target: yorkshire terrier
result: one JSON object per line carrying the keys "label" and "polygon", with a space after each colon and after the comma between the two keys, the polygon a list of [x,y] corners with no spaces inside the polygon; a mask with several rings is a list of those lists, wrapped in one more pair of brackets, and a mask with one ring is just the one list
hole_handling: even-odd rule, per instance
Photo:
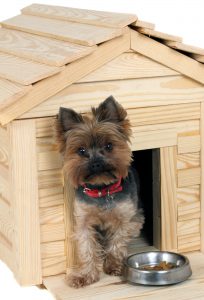
{"label": "yorkshire terrier", "polygon": [[96,108],[92,108],[91,115],[83,115],[79,114],[73,110],[61,107],[58,114],[56,123],[57,139],[59,150],[62,154],[64,161],[64,170],[68,179],[75,189],[76,197],[74,207],[75,224],[74,237],[77,244],[78,266],[73,269],[67,277],[69,285],[76,288],[82,287],[98,281],[102,269],[106,274],[120,276],[122,273],[124,260],[127,254],[127,246],[131,239],[139,235],[145,219],[139,206],[138,188],[137,177],[131,168],[132,154],[129,146],[131,131],[131,127],[125,110],[111,95]]}

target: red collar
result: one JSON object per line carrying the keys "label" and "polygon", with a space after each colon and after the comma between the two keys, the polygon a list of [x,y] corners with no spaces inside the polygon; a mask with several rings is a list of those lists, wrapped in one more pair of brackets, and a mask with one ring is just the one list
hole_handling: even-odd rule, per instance
{"label": "red collar", "polygon": [[102,189],[101,190],[97,189],[93,189],[87,188],[85,184],[82,186],[84,187],[83,192],[87,195],[93,198],[98,198],[103,197],[107,195],[109,196],[109,195],[122,191],[123,187],[122,189],[121,181],[122,179],[120,176],[120,178],[117,182]]}

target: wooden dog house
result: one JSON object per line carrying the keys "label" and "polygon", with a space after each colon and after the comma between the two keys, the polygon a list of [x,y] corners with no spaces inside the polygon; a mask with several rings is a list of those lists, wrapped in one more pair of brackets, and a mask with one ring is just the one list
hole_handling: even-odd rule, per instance
{"label": "wooden dog house", "polygon": [[[0,257],[11,269],[21,285],[41,284],[43,281],[56,287],[63,275],[49,279],[51,275],[63,274],[74,261],[74,251],[70,237],[73,225],[72,210],[73,191],[63,180],[61,158],[56,149],[54,136],[53,123],[60,106],[69,107],[83,113],[89,111],[91,106],[96,106],[111,94],[126,108],[133,127],[132,150],[160,149],[161,207],[155,221],[161,227],[160,248],[164,250],[183,252],[200,252],[194,261],[204,264],[204,257],[201,253],[204,249],[204,188],[202,179],[204,172],[204,150],[203,146],[204,131],[204,50],[183,44],[181,38],[155,31],[153,24],[141,21],[134,15],[92,11],[34,4],[23,9],[22,14],[1,23],[0,34],[0,215]],[[115,280],[108,277],[105,282],[111,283]],[[121,295],[126,299],[126,288]],[[118,285],[114,285],[112,290],[116,291]],[[133,287],[128,288],[134,296]],[[199,290],[195,286],[194,293]]]}

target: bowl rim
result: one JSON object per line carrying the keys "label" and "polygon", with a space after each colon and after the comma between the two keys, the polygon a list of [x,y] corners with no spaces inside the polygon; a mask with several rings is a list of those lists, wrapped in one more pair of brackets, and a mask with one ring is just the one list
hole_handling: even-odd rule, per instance
{"label": "bowl rim", "polygon": [[[126,258],[125,262],[125,266],[129,269],[131,269],[138,272],[146,274],[159,273],[159,274],[170,273],[181,271],[186,268],[186,266],[190,265],[189,260],[185,255],[179,253],[168,251],[143,251],[138,253],[132,254]],[[171,269],[167,270],[142,270],[136,267],[134,267],[129,264],[128,265],[128,261],[131,257],[142,254],[146,254],[144,253],[165,253],[170,254],[177,255],[183,258],[184,260],[184,264],[181,266],[179,266],[176,268]]]}

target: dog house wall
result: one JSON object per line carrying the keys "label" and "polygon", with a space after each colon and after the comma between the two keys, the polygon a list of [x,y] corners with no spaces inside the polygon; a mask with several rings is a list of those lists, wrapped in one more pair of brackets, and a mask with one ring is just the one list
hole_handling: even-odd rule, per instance
{"label": "dog house wall", "polygon": [[[64,273],[67,267],[71,266],[75,260],[74,245],[71,238],[73,230],[73,207],[74,191],[63,178],[61,158],[56,148],[53,125],[60,106],[69,107],[86,114],[92,106],[96,106],[107,97],[112,94],[126,109],[133,127],[131,146],[133,151],[149,149],[160,149],[161,182],[161,221],[159,213],[155,218],[155,224],[161,223],[161,249],[181,252],[203,250],[203,242],[202,182],[203,164],[203,102],[204,98],[203,77],[203,66],[199,63],[154,40],[126,27],[122,36],[98,45],[94,53],[70,64],[58,74],[37,82],[32,87],[26,86],[26,93],[30,88],[30,92],[18,101],[3,107],[0,117],[2,125],[0,130],[0,257],[10,267],[21,284],[40,284],[43,277]],[[17,74],[13,71],[12,76]]]}

